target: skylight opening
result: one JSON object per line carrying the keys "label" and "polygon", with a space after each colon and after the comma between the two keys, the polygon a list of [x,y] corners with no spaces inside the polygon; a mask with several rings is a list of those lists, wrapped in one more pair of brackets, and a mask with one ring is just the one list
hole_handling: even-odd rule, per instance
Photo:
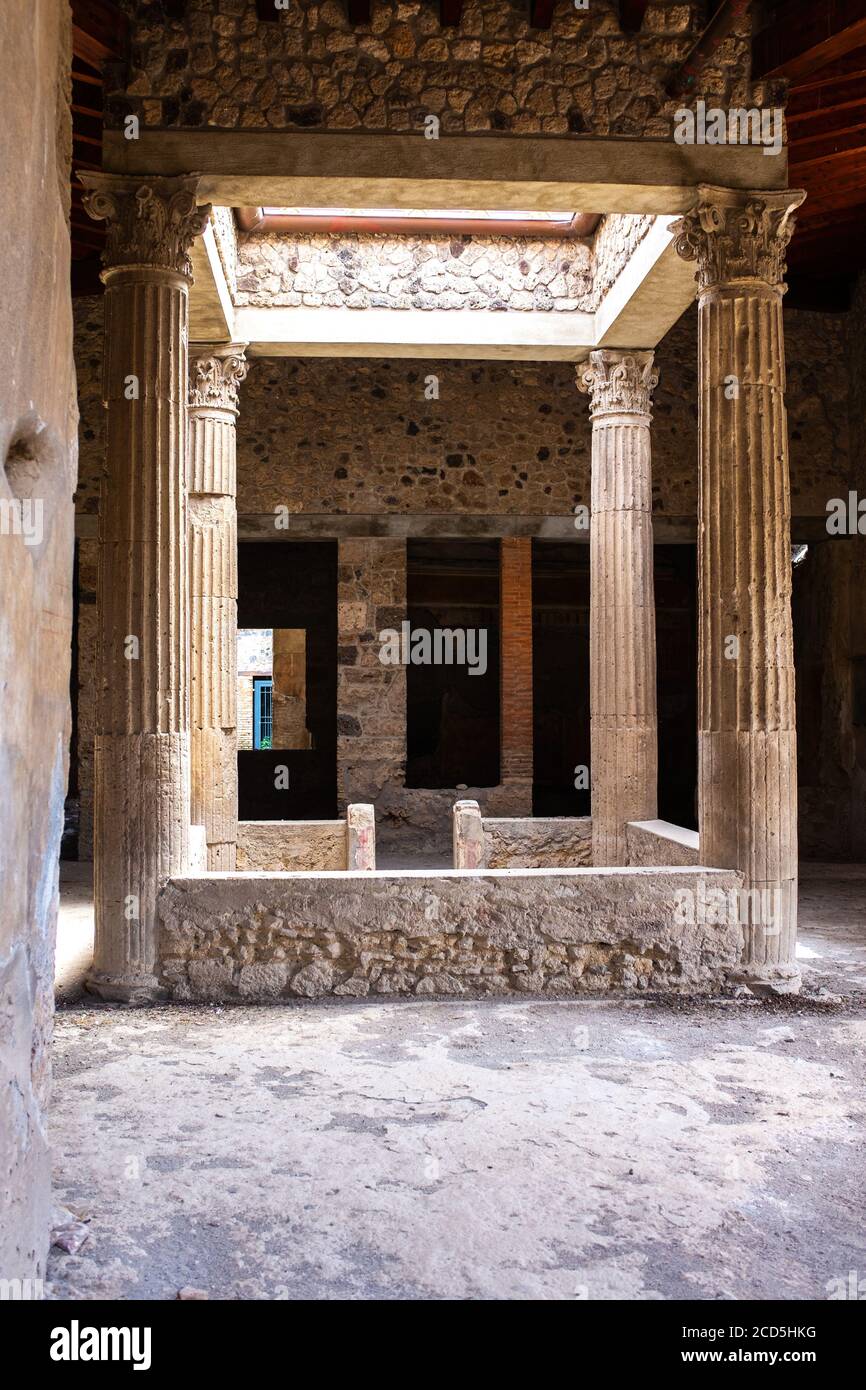
{"label": "skylight opening", "polygon": [[267,206],[262,209],[266,216],[273,215],[316,217],[353,217],[387,219],[411,219],[491,221],[529,221],[543,224],[571,221],[575,214],[571,212],[520,211],[510,210],[423,209],[371,208],[360,209],[337,207],[282,207]]}

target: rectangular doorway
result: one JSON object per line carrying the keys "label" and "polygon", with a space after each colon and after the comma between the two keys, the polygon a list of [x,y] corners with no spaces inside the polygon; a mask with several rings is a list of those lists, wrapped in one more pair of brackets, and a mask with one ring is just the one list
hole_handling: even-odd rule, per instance
{"label": "rectangular doorway", "polygon": [[[414,651],[423,658],[426,633],[431,661],[411,659],[407,665],[407,788],[441,788],[497,786],[500,774],[499,627],[499,540],[408,540],[407,545],[407,610]],[[465,651],[468,660],[447,659]]]}
{"label": "rectangular doorway", "polygon": [[337,542],[239,542],[238,551],[238,727],[239,818],[243,820],[330,819],[337,816],[336,718],[337,712]]}

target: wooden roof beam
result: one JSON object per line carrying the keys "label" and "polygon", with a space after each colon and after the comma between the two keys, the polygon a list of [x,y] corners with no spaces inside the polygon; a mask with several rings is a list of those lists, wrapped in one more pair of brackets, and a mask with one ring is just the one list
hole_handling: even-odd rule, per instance
{"label": "wooden roof beam", "polygon": [[796,83],[824,66],[840,59],[866,43],[866,0],[825,0],[818,5],[812,0],[786,0],[773,11],[771,23],[754,38],[752,49],[752,78],[785,77]]}

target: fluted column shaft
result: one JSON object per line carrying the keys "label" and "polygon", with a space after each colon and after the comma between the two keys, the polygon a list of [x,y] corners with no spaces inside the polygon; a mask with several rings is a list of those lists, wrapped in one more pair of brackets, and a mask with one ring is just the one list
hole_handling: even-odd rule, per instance
{"label": "fluted column shaft", "polygon": [[657,718],[650,425],[651,395],[657,380],[651,352],[621,352],[604,349],[591,353],[589,364],[578,368],[578,387],[589,393],[592,418],[592,461],[590,543],[590,647],[591,793],[593,863],[601,867],[627,864],[626,824],[657,817]]}
{"label": "fluted column shaft", "polygon": [[675,227],[679,254],[698,262],[700,442],[698,557],[699,589],[699,820],[701,863],[740,869],[745,880],[740,899],[743,976],[783,989],[796,988],[797,856],[797,793],[795,695],[791,611],[790,505],[782,303],[785,254],[801,192],[756,193],[701,187],[699,205]]}
{"label": "fluted column shaft", "polygon": [[157,897],[162,880],[187,868],[190,822],[187,523],[185,486],[188,292],[192,277],[187,248],[205,223],[209,210],[196,207],[194,179],[144,180],[87,173],[85,206],[92,217],[109,220],[103,277],[105,289],[104,401],[107,409],[106,462],[99,521],[97,733],[95,743],[95,945],[90,987],[107,998],[138,1002],[157,992]]}
{"label": "fluted column shaft", "polygon": [[236,446],[238,388],[247,371],[242,344],[194,348],[190,368],[188,475],[191,627],[191,822],[205,826],[209,871],[234,871],[236,864],[237,818],[237,593]]}

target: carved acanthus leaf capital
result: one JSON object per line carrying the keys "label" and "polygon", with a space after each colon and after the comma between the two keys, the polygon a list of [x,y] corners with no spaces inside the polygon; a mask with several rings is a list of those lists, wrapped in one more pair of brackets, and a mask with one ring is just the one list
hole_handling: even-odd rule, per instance
{"label": "carved acanthus leaf capital", "polygon": [[210,216],[211,204],[197,205],[196,197],[199,175],[174,178],[143,178],[88,172],[78,176],[87,190],[83,198],[83,205],[90,218],[107,221],[107,239],[102,261],[106,269],[128,266],[145,266],[174,271],[191,279],[192,271],[189,250],[196,236],[203,234]]}
{"label": "carved acanthus leaf capital", "polygon": [[247,343],[211,347],[204,351],[194,349],[190,362],[190,378],[189,407],[238,410],[238,389],[247,375],[249,366],[243,354]]}
{"label": "carved acanthus leaf capital", "polygon": [[678,254],[685,259],[698,262],[696,278],[700,290],[744,278],[760,280],[775,288],[784,284],[786,251],[794,230],[796,210],[807,196],[802,190],[768,191],[733,190],[701,185],[699,202],[691,211],[671,226]]}
{"label": "carved acanthus leaf capital", "polygon": [[650,416],[652,393],[658,381],[658,374],[654,367],[654,355],[652,351],[627,352],[608,349],[600,349],[590,352],[589,362],[580,364],[575,372],[578,389],[590,395],[590,412],[593,418],[605,415],[628,413]]}

